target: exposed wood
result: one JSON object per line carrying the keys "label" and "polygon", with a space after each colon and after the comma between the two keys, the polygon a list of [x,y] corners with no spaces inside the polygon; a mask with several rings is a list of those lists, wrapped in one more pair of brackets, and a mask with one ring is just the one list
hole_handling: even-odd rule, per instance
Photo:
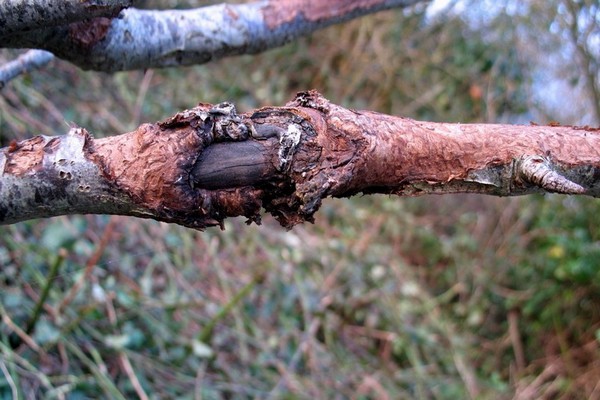
{"label": "exposed wood", "polygon": [[226,217],[243,216],[259,224],[261,208],[271,213],[286,227],[312,219],[324,198],[349,196],[359,193],[381,193],[408,196],[436,193],[470,192],[506,196],[546,192],[600,196],[600,130],[596,128],[564,126],[527,126],[431,123],[365,111],[350,110],[331,103],[315,91],[301,93],[284,107],[270,107],[239,115],[231,104],[203,104],[155,124],[144,124],[134,131],[122,135],[95,140],[82,128],[74,128],[63,137],[38,137],[12,144],[0,152],[0,222],[6,224],[33,218],[75,213],[101,213],[130,215],[172,222],[199,229],[221,224]]}
{"label": "exposed wood", "polygon": [[254,186],[271,180],[276,172],[274,160],[277,154],[274,150],[275,144],[272,140],[263,142],[254,140],[232,143],[218,143],[210,146],[205,149],[191,172],[191,181],[196,186],[208,189],[225,189],[229,187]]}

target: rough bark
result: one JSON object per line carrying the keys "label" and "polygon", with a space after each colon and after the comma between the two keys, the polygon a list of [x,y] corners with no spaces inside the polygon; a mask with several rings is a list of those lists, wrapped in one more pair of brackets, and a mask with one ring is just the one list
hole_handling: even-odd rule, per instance
{"label": "rough bark", "polygon": [[328,26],[381,10],[409,6],[424,0],[332,0],[328,1],[306,0],[263,0],[245,4],[224,4],[189,10],[166,10],[162,11],[130,9],[123,10],[117,18],[97,18],[66,25],[48,26],[30,31],[17,32],[5,37],[0,36],[2,47],[44,49],[82,68],[110,72],[126,70],[199,64],[231,55],[252,54],[285,44],[298,37]]}
{"label": "rough bark", "polygon": [[199,229],[221,224],[226,217],[243,216],[259,224],[261,208],[271,213],[286,227],[312,219],[323,198],[351,196],[358,193],[380,193],[412,196],[433,193],[471,192],[507,196],[546,192],[600,196],[600,128],[557,126],[527,126],[432,123],[385,115],[374,112],[350,110],[331,103],[315,91],[301,93],[284,107],[270,107],[239,115],[231,104],[203,104],[155,124],[144,124],[134,131],[122,135],[94,140],[83,128],[74,128],[63,137],[37,137],[18,143],[14,142],[0,151],[0,222],[6,224],[33,218],[76,213],[124,214],[172,222]]}
{"label": "rough bark", "polygon": [[0,3],[0,39],[5,40],[7,36],[17,33],[31,32],[41,28],[46,28],[98,17],[114,17],[123,9],[131,5],[131,0],[5,0]]}

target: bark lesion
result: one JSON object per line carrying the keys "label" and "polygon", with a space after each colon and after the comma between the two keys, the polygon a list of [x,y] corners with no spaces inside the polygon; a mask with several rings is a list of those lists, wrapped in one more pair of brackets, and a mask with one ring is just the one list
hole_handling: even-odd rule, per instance
{"label": "bark lesion", "polygon": [[83,129],[74,127],[63,137],[39,137],[12,144],[0,152],[0,223],[12,223],[31,218],[77,213],[123,214],[175,223],[198,229],[221,225],[226,217],[245,216],[249,222],[260,223],[263,208],[287,228],[311,220],[325,197],[347,197],[360,193],[380,193],[407,196],[466,192],[505,196],[544,192],[600,196],[600,134],[597,130],[555,126],[525,126],[433,123],[363,111],[350,110],[331,103],[315,91],[300,92],[295,99],[282,107],[267,107],[239,115],[232,103],[202,104],[157,123],[142,125],[133,132],[95,140]]}
{"label": "bark lesion", "polygon": [[5,148],[0,160],[0,173],[18,176],[30,172],[39,166],[41,166],[41,162],[43,157],[43,150],[40,145],[45,144],[46,140],[50,140],[50,138],[42,136],[38,136],[19,142],[14,140]]}
{"label": "bark lesion", "polygon": [[225,103],[214,105],[201,103],[195,108],[183,111],[161,122],[143,125],[133,132],[96,141],[95,151],[107,179],[111,180],[118,189],[126,193],[155,219],[172,222],[199,229],[216,225],[222,226],[225,217],[244,216],[251,222],[260,223],[260,211],[264,207],[288,227],[304,219],[297,216],[299,204],[296,198],[290,201],[297,185],[289,175],[294,156],[306,137],[315,135],[311,130],[312,125],[300,111],[290,108],[264,108],[252,113],[238,114],[233,104]]}

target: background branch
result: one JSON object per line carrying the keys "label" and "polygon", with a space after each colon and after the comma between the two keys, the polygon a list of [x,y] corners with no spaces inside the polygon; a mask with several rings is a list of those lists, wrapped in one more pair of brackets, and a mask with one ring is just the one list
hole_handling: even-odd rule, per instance
{"label": "background branch", "polygon": [[4,88],[5,84],[19,75],[48,64],[54,57],[52,53],[42,50],[30,50],[21,55],[16,59],[4,65],[0,66],[0,89]]}
{"label": "background branch", "polygon": [[76,24],[56,26],[17,33],[3,39],[2,46],[9,48],[35,48],[44,49],[82,68],[110,72],[126,70],[199,64],[231,55],[253,54],[288,43],[294,39],[325,27],[382,10],[413,5],[423,0],[340,0],[321,2],[263,0],[245,4],[222,4],[190,10],[166,10],[162,11],[131,9],[123,10],[117,19],[98,18]]}

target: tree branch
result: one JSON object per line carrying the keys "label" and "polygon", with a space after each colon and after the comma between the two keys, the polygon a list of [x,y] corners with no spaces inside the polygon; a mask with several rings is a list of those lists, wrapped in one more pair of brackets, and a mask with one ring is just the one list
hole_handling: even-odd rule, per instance
{"label": "tree branch", "polygon": [[155,124],[144,124],[135,131],[123,135],[94,140],[84,129],[74,128],[65,136],[52,138],[41,136],[18,143],[14,142],[0,152],[0,223],[6,224],[34,218],[77,213],[123,214],[172,222],[199,229],[221,224],[226,217],[242,216],[259,224],[261,207],[271,213],[286,227],[311,219],[325,197],[349,197],[358,193],[380,193],[406,196],[466,192],[505,196],[546,192],[600,196],[600,129],[587,127],[487,125],[483,124],[453,124],[424,122],[367,111],[350,110],[331,103],[315,91],[301,93],[284,107],[270,107],[239,115],[231,104],[203,104]]}
{"label": "tree branch", "polygon": [[43,50],[29,50],[16,59],[1,66],[0,67],[0,90],[6,85],[5,84],[19,75],[40,67],[47,64],[54,58],[53,54]]}
{"label": "tree branch", "polygon": [[109,72],[137,69],[199,64],[227,56],[258,53],[287,43],[296,38],[328,26],[382,10],[412,5],[424,0],[332,0],[328,1],[296,0],[263,0],[245,4],[224,4],[189,10],[167,10],[163,11],[126,9],[115,19],[99,18],[74,24],[41,28],[34,31],[17,33],[3,39],[2,47],[44,49],[83,68]]}
{"label": "tree branch", "polygon": [[131,0],[12,0],[5,0],[0,3],[0,39],[5,40],[7,36],[17,33],[22,33],[34,31],[38,29],[64,25],[74,22],[99,17],[114,17],[123,9],[131,5]]}

